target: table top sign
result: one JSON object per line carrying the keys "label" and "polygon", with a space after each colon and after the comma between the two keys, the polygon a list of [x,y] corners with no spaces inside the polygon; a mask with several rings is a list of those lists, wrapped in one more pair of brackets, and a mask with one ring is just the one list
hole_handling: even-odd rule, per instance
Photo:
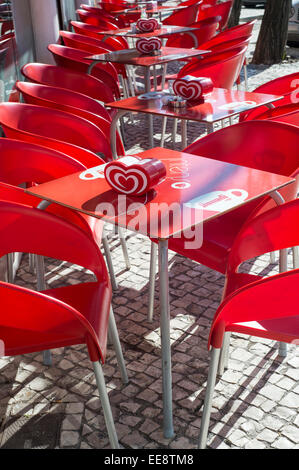
{"label": "table top sign", "polygon": [[147,19],[145,18],[139,18],[137,21],[136,25],[138,30],[145,33],[154,31],[154,30],[158,29],[159,25],[158,21],[156,19],[152,18]]}
{"label": "table top sign", "polygon": [[136,48],[140,54],[150,54],[155,53],[155,52],[160,50],[162,46],[162,43],[160,39],[155,37],[153,37],[148,39],[146,38],[141,38],[136,41]]}
{"label": "table top sign", "polygon": [[181,97],[189,102],[193,105],[197,104],[204,101],[205,96],[209,94],[213,91],[213,83],[211,79],[207,77],[195,77],[191,75],[187,75],[176,79],[173,84],[173,90],[175,94]]}
{"label": "table top sign", "polygon": [[153,158],[142,159],[135,156],[125,156],[109,163],[105,166],[104,173],[106,180],[111,187],[121,194],[141,196],[160,183],[166,178],[166,167],[160,160]]}

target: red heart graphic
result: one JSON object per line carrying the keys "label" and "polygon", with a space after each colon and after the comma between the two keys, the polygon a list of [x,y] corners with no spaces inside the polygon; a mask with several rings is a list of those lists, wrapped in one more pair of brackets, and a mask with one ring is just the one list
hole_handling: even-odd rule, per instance
{"label": "red heart graphic", "polygon": [[109,163],[105,167],[105,177],[108,183],[118,192],[128,195],[141,195],[146,193],[154,186],[160,183],[166,177],[166,170],[163,163],[156,159],[143,159],[131,156],[126,156]]}
{"label": "red heart graphic", "polygon": [[136,45],[136,49],[141,53],[150,53],[156,50],[160,50],[162,45],[162,44],[159,38],[152,38],[148,39],[144,38],[141,38],[137,40]]}
{"label": "red heart graphic", "polygon": [[176,79],[173,84],[173,90],[175,94],[180,96],[189,101],[194,103],[202,100],[203,96],[211,92],[213,88],[213,83],[209,78],[205,77],[194,77],[189,75],[184,77]]}
{"label": "red heart graphic", "polygon": [[149,19],[139,18],[136,24],[137,27],[139,31],[144,32],[151,32],[158,28],[158,22],[156,19],[152,18]]}

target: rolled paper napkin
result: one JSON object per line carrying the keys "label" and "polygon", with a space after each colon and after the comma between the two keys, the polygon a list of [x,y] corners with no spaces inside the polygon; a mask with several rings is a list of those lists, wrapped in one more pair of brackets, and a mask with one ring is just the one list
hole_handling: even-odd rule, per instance
{"label": "rolled paper napkin", "polygon": [[211,79],[207,77],[196,77],[189,75],[176,79],[173,84],[173,90],[176,95],[180,96],[185,99],[192,104],[195,104],[203,101],[206,95],[212,92],[213,88],[213,83]]}
{"label": "rolled paper napkin", "polygon": [[158,28],[159,23],[158,22],[156,19],[152,18],[139,18],[136,23],[137,27],[138,30],[144,33],[149,32],[151,32]]}
{"label": "rolled paper napkin", "polygon": [[161,49],[162,45],[161,41],[159,38],[153,37],[148,39],[146,38],[141,38],[136,41],[136,48],[140,53],[145,54],[149,54],[153,52]]}
{"label": "rolled paper napkin", "polygon": [[160,160],[153,158],[143,159],[139,157],[131,156],[125,156],[106,164],[104,172],[106,180],[111,187],[121,194],[130,195],[141,196],[160,183],[166,178],[166,169],[164,164]]}

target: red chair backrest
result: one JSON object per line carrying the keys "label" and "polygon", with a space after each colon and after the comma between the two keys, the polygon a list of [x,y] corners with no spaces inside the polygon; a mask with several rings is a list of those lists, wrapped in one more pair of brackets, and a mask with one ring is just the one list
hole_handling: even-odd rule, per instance
{"label": "red chair backrest", "polygon": [[120,43],[124,49],[125,49],[129,48],[128,44],[125,38],[119,37],[117,37],[117,39],[113,37],[105,37],[105,35],[104,34],[100,34],[101,28],[81,22],[75,21],[71,21],[70,23],[76,33],[92,37],[98,40],[102,40],[105,39],[105,43],[109,44],[113,44],[116,41]]}
{"label": "red chair backrest", "polygon": [[[299,72],[294,72],[296,73],[289,74],[270,81],[256,88],[254,91],[258,93],[274,94],[279,96],[283,96],[283,98],[272,103],[274,107],[278,107],[293,103],[299,103]],[[252,120],[263,112],[267,111],[268,108],[264,106],[248,112],[241,113],[239,118],[240,122],[247,120]]]}
{"label": "red chair backrest", "polygon": [[[287,176],[292,176],[296,178],[296,183],[287,185],[279,191],[287,202],[296,198],[299,186],[299,157],[297,146],[299,132],[299,128],[286,124],[268,121],[264,121],[250,121],[233,125],[210,134],[200,139],[186,148],[184,151],[194,154],[231,163],[241,165]],[[273,201],[266,197],[254,202],[252,206],[252,216],[255,216],[260,211],[266,210],[274,205]]]}
{"label": "red chair backrest", "polygon": [[176,11],[170,15],[165,19],[161,22],[165,25],[169,25],[186,26],[190,25],[198,20],[198,14],[200,7],[201,1],[199,0],[200,1],[187,7],[184,9]]}
{"label": "red chair backrest", "polygon": [[115,22],[111,20],[105,16],[99,16],[101,15],[91,13],[84,10],[77,9],[76,12],[78,14],[80,21],[99,27],[106,26],[108,27],[105,29],[118,29],[119,27],[116,22]]}
{"label": "red chair backrest", "polygon": [[222,43],[223,42],[230,41],[242,37],[247,36],[249,37],[252,33],[253,27],[257,20],[254,20],[249,22],[227,29],[223,31],[216,35],[205,43],[201,44],[205,49],[209,49],[212,47]]}
{"label": "red chair backrest", "polygon": [[[49,44],[48,49],[52,54],[57,65],[63,67],[69,68],[76,71],[87,73],[89,65],[91,64],[91,60],[86,59],[87,56],[93,54],[80,50],[56,44]],[[104,64],[97,64],[94,68],[93,66],[92,74],[108,85],[114,93],[115,97],[119,98],[120,94],[117,82],[117,72],[114,66],[108,62]]]}
{"label": "red chair backrest", "polygon": [[286,122],[294,125],[299,126],[299,103],[292,103],[289,104],[266,110],[268,111],[263,112],[255,117],[255,120],[260,120],[267,119],[282,122]]}
{"label": "red chair backrest", "polygon": [[61,39],[61,44],[69,47],[78,49],[82,48],[82,44],[90,46],[90,48],[94,47],[94,52],[96,53],[99,47],[107,50],[108,51],[114,51],[113,47],[106,43],[100,40],[84,35],[67,31],[59,31],[59,35]]}
{"label": "red chair backrest", "polygon": [[299,233],[298,229],[299,209],[299,200],[295,199],[282,205],[265,212],[256,217],[251,219],[244,225],[234,241],[228,260],[228,266],[227,270],[228,274],[236,272],[239,265],[243,262],[269,252],[293,247],[299,245]]}
{"label": "red chair backrest", "polygon": [[[204,43],[214,36],[218,27],[218,24],[221,17],[213,17],[189,25],[197,29],[192,31],[192,35],[196,36],[198,47],[203,43]],[[189,48],[195,47],[194,40],[190,35],[186,34],[178,34],[180,35],[173,34],[167,41],[166,46],[171,47],[184,47]]]}
{"label": "red chair backrest", "polygon": [[[81,161],[79,154],[84,154],[88,159],[88,152],[101,155],[102,158],[109,159],[111,155],[110,145],[102,131],[89,121],[78,116],[58,110],[45,107],[20,103],[0,103],[0,122],[6,136],[35,143],[61,151]],[[83,152],[77,150],[81,148]]]}
{"label": "red chair backrest", "polygon": [[66,68],[48,64],[36,63],[29,63],[22,67],[21,71],[24,77],[29,81],[46,85],[68,89],[78,92],[100,101],[105,102],[109,102],[114,101],[114,95],[111,89],[106,84],[95,77]]}
{"label": "red chair backrest", "polygon": [[248,47],[250,42],[251,36],[244,36],[237,39],[233,39],[228,41],[225,41],[216,45],[210,47],[209,49],[214,53],[224,51],[228,51],[232,49],[234,49],[239,46],[240,47],[244,46]]}
{"label": "red chair backrest", "polygon": [[178,73],[178,77],[182,77],[186,75],[191,75],[199,77],[202,76],[211,78],[215,87],[231,89],[239,76],[243,64],[247,46],[240,46],[228,51],[212,53],[205,58],[192,62],[183,67]]}
{"label": "red chair backrest", "polygon": [[[85,95],[66,89],[33,83],[16,81],[16,87],[21,94],[25,103],[30,104],[48,107],[71,113],[84,118],[96,125],[103,133],[106,137],[107,141],[110,142],[110,137],[111,117],[105,108],[97,101]],[[124,155],[124,149],[118,135],[118,155]]]}
{"label": "red chair backrest", "polygon": [[[86,168],[84,164],[67,155],[52,149],[43,147],[27,142],[5,138],[0,138],[0,179],[1,183],[6,183],[10,185],[18,186],[23,183],[32,182],[39,184],[82,170]],[[95,165],[99,164],[96,156],[94,160]],[[23,194],[23,190],[20,187],[20,190]]]}
{"label": "red chair backrest", "polygon": [[233,0],[229,0],[224,2],[223,2],[211,7],[203,8],[201,8],[199,12],[198,18],[197,20],[199,21],[212,16],[221,16],[221,19],[219,23],[220,27],[221,30],[225,28],[227,24],[229,18],[230,12],[233,2]]}
{"label": "red chair backrest", "polygon": [[[120,28],[122,28],[126,26],[126,24],[122,16],[115,16],[101,7],[93,7],[89,5],[80,4],[80,10],[84,10],[97,16],[101,19],[101,18],[105,17],[110,22],[115,24]],[[121,9],[120,7],[117,8]]]}

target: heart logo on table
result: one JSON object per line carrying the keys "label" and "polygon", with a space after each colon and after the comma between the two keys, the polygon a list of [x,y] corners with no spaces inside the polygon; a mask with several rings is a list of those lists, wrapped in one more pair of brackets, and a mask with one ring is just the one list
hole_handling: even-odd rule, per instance
{"label": "heart logo on table", "polygon": [[176,79],[173,84],[173,89],[174,93],[191,102],[196,102],[202,99],[206,94],[210,93],[213,89],[213,84],[210,78],[204,77],[196,77],[189,75],[184,77]]}
{"label": "heart logo on table", "polygon": [[115,161],[108,163],[105,167],[105,178],[109,185],[118,192],[128,195],[142,195],[149,191],[153,186],[159,184],[166,176],[166,170],[164,164],[160,161],[156,159],[143,159],[131,156],[125,156],[127,157],[122,157]]}
{"label": "heart logo on table", "polygon": [[156,19],[152,18],[149,19],[139,18],[137,21],[136,25],[139,31],[146,33],[147,32],[151,32],[158,28],[158,22]]}
{"label": "heart logo on table", "polygon": [[148,39],[144,38],[141,38],[137,40],[136,44],[136,48],[140,53],[147,54],[157,50],[161,50],[162,44],[159,38],[152,38]]}

